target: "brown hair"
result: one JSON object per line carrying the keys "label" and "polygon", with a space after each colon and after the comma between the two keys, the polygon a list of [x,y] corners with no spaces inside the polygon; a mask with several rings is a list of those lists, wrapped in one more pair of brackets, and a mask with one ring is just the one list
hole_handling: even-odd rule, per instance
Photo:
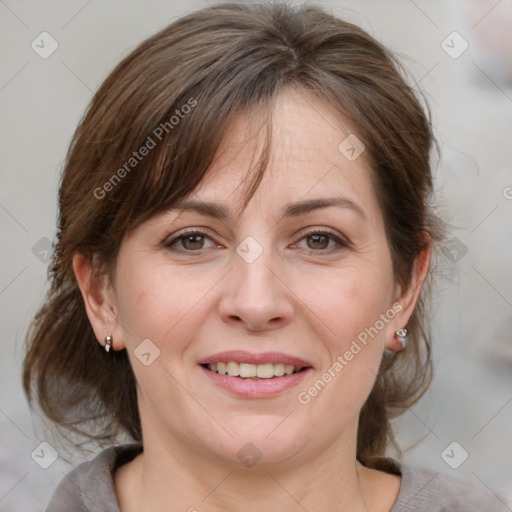
{"label": "brown hair", "polygon": [[[75,252],[99,259],[96,271],[112,276],[118,250],[125,234],[152,216],[172,206],[195,189],[209,169],[230,120],[243,109],[269,111],[273,98],[288,85],[313,91],[331,103],[349,121],[365,145],[373,183],[383,213],[396,283],[408,285],[412,269],[429,235],[435,244],[443,238],[443,228],[429,203],[433,190],[430,157],[433,141],[429,113],[405,80],[402,66],[390,52],[363,30],[312,6],[295,7],[278,3],[267,5],[226,4],[209,7],[183,17],[143,42],[115,68],[97,91],[71,142],[60,184],[57,242],[49,271],[51,286],[46,300],[33,320],[27,335],[27,351],[23,371],[23,386],[32,406],[35,395],[46,416],[65,429],[98,441],[111,441],[123,431],[138,441],[142,440],[134,375],[125,349],[106,356],[91,327],[71,265]],[[418,401],[431,381],[431,360],[427,313],[430,291],[430,273],[409,323],[409,343],[406,351],[384,356],[375,385],[361,411],[357,449],[359,460],[383,455],[389,440],[396,446],[390,420]],[[244,209],[262,179],[268,158],[267,146],[244,204]]]}

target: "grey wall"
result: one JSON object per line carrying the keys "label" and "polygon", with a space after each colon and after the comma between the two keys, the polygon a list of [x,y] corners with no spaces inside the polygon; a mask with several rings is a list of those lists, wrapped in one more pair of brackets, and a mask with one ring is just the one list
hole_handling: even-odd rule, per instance
{"label": "grey wall", "polygon": [[[403,460],[482,483],[493,490],[512,493],[512,445],[510,431],[512,416],[512,265],[512,54],[510,36],[512,25],[512,0],[475,0],[463,2],[434,0],[346,1],[323,0],[318,3],[357,23],[405,57],[404,61],[429,98],[442,151],[436,178],[442,212],[454,226],[453,241],[441,260],[441,270],[451,279],[441,279],[435,301],[435,380],[426,397],[396,423],[400,442],[406,447],[424,435],[423,442],[408,452]],[[0,266],[0,511],[40,510],[65,472],[86,456],[73,455],[68,460],[37,415],[31,415],[21,389],[20,376],[25,330],[46,290],[46,251],[55,234],[56,196],[59,173],[70,138],[92,94],[114,65],[138,43],[182,14],[206,5],[203,1],[68,1],[0,0],[0,105],[1,111]],[[49,447],[42,458],[40,443],[48,440],[60,456],[47,470],[40,467],[51,462]],[[37,37],[45,30],[58,44],[56,51],[44,60],[40,55],[50,51],[53,43],[47,36]],[[39,43],[38,54],[30,45]]]}

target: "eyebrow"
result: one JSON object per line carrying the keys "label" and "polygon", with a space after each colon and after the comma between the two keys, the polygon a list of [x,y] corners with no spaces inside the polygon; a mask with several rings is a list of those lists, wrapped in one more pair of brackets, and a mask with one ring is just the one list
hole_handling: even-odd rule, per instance
{"label": "eyebrow", "polygon": [[[304,200],[294,203],[287,203],[283,209],[282,216],[285,218],[295,217],[306,214],[315,210],[330,207],[339,207],[349,209],[355,212],[364,219],[368,219],[365,211],[357,204],[347,198],[339,197],[321,198],[308,200]],[[180,211],[193,211],[202,215],[207,216],[221,220],[227,220],[231,219],[231,214],[228,207],[220,203],[192,200],[183,200],[170,209]]]}

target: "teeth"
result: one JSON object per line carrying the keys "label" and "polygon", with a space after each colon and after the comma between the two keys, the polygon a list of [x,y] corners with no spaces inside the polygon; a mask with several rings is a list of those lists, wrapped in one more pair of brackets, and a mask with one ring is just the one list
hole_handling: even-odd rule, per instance
{"label": "teeth", "polygon": [[[285,373],[285,365],[283,364],[274,364],[274,375],[277,376],[283,376]],[[293,367],[292,368],[293,370]]]}
{"label": "teeth", "polygon": [[228,362],[227,365],[227,374],[231,376],[239,376],[240,374],[240,365],[235,362]]}
{"label": "teeth", "polygon": [[227,362],[220,362],[207,365],[211,371],[216,372],[222,375],[227,374],[230,376],[239,376],[243,378],[255,378],[266,379],[275,377],[280,377],[285,375],[289,375],[300,369],[300,368],[295,369],[293,365],[275,364],[270,363],[255,365],[257,364],[241,363],[231,361]]}
{"label": "teeth", "polygon": [[257,365],[253,364],[243,364],[245,363],[240,364],[233,362],[234,363],[230,363],[239,367],[239,375],[244,378],[255,377],[257,376]]}
{"label": "teeth", "polygon": [[272,364],[263,364],[261,365],[257,365],[256,370],[256,376],[259,378],[272,378],[274,375],[274,365]]}

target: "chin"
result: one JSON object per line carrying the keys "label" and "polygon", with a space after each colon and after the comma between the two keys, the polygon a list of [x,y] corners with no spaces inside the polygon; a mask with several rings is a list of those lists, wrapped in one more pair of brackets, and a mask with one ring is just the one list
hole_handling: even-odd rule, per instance
{"label": "chin", "polygon": [[210,449],[219,452],[217,455],[231,463],[235,463],[239,468],[241,463],[250,469],[257,464],[260,469],[269,466],[283,465],[287,461],[306,448],[309,442],[306,432],[311,430],[306,428],[302,429],[296,424],[292,426],[291,421],[292,415],[283,421],[283,416],[267,415],[263,416],[259,415],[240,417],[233,423],[224,425],[232,436],[227,439],[215,448],[210,445]]}

